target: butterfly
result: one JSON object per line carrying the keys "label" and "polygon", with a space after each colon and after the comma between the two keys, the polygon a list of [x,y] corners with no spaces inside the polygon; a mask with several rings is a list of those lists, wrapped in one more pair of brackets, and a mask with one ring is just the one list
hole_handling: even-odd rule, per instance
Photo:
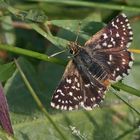
{"label": "butterfly", "polygon": [[128,19],[124,13],[121,13],[109,22],[106,27],[102,29],[94,35],[85,43],[84,47],[80,46],[77,42],[70,42],[69,46],[70,50],[74,57],[69,62],[67,66],[60,82],[52,97],[51,106],[54,108],[64,110],[72,110],[81,108],[81,107],[87,110],[92,110],[96,106],[98,106],[101,101],[105,98],[105,94],[110,84],[117,81],[121,80],[124,76],[128,75],[133,63],[132,53],[128,51],[128,47],[129,47],[133,39],[133,33]]}

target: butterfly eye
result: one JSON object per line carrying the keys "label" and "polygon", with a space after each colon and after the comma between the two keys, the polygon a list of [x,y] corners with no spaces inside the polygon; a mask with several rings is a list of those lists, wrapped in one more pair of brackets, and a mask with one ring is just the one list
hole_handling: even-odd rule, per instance
{"label": "butterfly eye", "polygon": [[73,50],[70,49],[69,53],[70,51],[70,54],[72,54],[74,53]]}

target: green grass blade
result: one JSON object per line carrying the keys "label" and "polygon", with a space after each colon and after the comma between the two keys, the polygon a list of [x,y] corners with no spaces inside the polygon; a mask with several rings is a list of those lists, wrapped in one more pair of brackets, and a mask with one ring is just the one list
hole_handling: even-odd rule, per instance
{"label": "green grass blade", "polygon": [[116,92],[113,88],[111,91],[119,98],[127,105],[134,111],[139,115],[140,115],[140,112],[136,109],[129,103],[118,94],[117,91]]}
{"label": "green grass blade", "polygon": [[112,85],[112,87],[120,89],[129,93],[133,95],[139,96],[140,98],[140,91],[123,83],[119,82],[117,83]]}
{"label": "green grass blade", "polygon": [[6,45],[1,44],[0,47],[0,49],[9,51],[15,53],[31,57],[42,60],[54,63],[61,65],[66,65],[66,62],[63,60],[53,57],[49,57],[45,54],[43,54],[29,50],[24,49],[20,48],[14,46]]}
{"label": "green grass blade", "polygon": [[[132,6],[120,5],[106,3],[105,5],[105,3],[91,2],[82,1],[68,0],[70,1],[66,0],[68,1],[64,0],[58,0],[60,1],[56,0],[40,0],[38,1],[40,2],[46,2],[54,4],[53,3],[57,4],[56,3],[68,5],[77,6],[91,7],[96,8],[106,9],[115,10],[123,10],[127,11],[140,12],[140,8]],[[32,0],[33,1],[37,1],[39,0]]]}

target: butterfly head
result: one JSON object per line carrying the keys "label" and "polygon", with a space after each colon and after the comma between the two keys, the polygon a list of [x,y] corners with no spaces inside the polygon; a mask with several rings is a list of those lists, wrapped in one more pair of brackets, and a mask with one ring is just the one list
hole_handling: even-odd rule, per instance
{"label": "butterfly head", "polygon": [[69,42],[68,46],[69,48],[69,50],[72,55],[76,55],[79,51],[80,47],[77,43],[78,42]]}

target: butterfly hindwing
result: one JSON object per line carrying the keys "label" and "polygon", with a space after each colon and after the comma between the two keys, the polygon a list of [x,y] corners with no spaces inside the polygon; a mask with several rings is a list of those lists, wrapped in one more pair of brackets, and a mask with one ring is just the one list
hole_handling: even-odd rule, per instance
{"label": "butterfly hindwing", "polygon": [[[102,84],[93,77],[94,76],[89,74],[91,73],[90,72],[86,75],[84,72],[79,73],[83,76],[82,77],[83,82],[82,87],[84,94],[84,101],[81,103],[82,107],[86,109],[86,110],[90,110],[94,108],[95,106],[99,105],[99,103],[103,100],[105,96],[105,92],[107,89],[107,87]],[[90,75],[90,78],[91,76],[90,80],[87,75],[89,75]]]}
{"label": "butterfly hindwing", "polygon": [[104,70],[107,71],[109,79],[113,81],[117,81],[121,79],[126,75],[128,75],[133,63],[133,61],[132,54],[128,51],[124,49],[124,50],[117,52],[97,52],[94,57],[100,61],[100,64],[104,66]]}

